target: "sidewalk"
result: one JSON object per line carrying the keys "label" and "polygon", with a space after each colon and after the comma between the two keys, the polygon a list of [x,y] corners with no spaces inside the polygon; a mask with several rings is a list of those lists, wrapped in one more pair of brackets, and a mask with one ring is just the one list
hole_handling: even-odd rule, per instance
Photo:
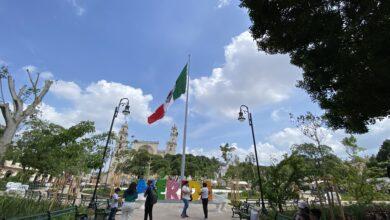
{"label": "sidewalk", "polygon": [[[158,203],[153,206],[153,219],[158,220],[165,220],[182,219],[180,216],[182,210],[183,204],[181,203]],[[231,219],[231,207],[227,206],[225,211],[218,212],[215,204],[208,204],[208,219],[213,220],[222,220]],[[204,219],[202,204],[198,203],[190,203],[187,213],[190,217],[185,219],[192,220],[199,220]],[[131,219],[142,220],[144,217],[144,210],[142,205],[140,208],[136,209],[132,215]],[[120,219],[121,214],[122,213],[118,212],[116,218],[116,219]]]}

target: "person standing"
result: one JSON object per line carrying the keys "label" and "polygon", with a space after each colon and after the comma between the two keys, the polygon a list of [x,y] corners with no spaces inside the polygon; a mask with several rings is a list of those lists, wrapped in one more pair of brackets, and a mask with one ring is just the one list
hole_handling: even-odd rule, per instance
{"label": "person standing", "polygon": [[145,207],[144,220],[148,220],[147,219],[149,215],[149,220],[152,220],[152,216],[153,206],[155,202],[154,199],[155,201],[154,195],[155,197],[155,189],[154,189],[152,180],[148,180],[147,184],[147,188],[144,194],[144,197],[146,197],[145,203]]}
{"label": "person standing", "polygon": [[191,198],[190,199],[191,192],[190,188],[188,186],[188,181],[184,180],[182,183],[181,195],[184,206],[181,215],[182,218],[190,217],[187,214],[187,210],[189,206],[189,202]]}
{"label": "person standing", "polygon": [[122,220],[129,220],[132,213],[134,209],[135,201],[138,197],[137,189],[137,184],[134,182],[133,182],[129,185],[128,189],[126,189],[123,196],[124,202],[123,206],[122,207]]}
{"label": "person standing", "polygon": [[109,216],[108,220],[115,220],[115,216],[117,212],[119,200],[119,196],[118,193],[120,192],[120,188],[116,188],[114,191],[114,194],[112,196],[112,202]]}
{"label": "person standing", "polygon": [[203,183],[202,188],[200,193],[203,207],[204,217],[206,220],[208,217],[208,204],[209,190],[207,186],[207,183]]}

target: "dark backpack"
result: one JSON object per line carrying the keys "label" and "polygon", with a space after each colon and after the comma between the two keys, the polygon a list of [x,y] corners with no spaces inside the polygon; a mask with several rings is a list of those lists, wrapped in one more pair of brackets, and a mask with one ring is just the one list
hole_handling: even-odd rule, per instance
{"label": "dark backpack", "polygon": [[153,205],[157,203],[158,198],[156,190],[152,189],[150,194],[151,198],[151,201]]}

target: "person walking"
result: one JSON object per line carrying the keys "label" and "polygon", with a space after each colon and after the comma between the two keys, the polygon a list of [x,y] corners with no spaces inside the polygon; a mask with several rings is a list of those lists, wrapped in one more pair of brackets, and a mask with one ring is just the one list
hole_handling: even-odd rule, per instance
{"label": "person walking", "polygon": [[137,189],[137,184],[134,182],[133,182],[129,185],[128,189],[126,189],[123,196],[124,202],[123,206],[122,207],[122,220],[129,220],[132,213],[134,211],[135,201],[138,197]]}
{"label": "person walking", "polygon": [[202,188],[200,193],[203,207],[204,217],[206,220],[208,217],[208,199],[210,192],[209,194],[209,190],[207,186],[207,183],[203,183]]}
{"label": "person walking", "polygon": [[147,188],[144,194],[144,197],[146,197],[145,203],[145,207],[144,220],[148,220],[147,219],[149,215],[149,220],[152,220],[153,205],[154,205],[156,198],[154,198],[156,195],[155,188],[154,190],[153,182],[152,180],[148,180],[147,184]]}
{"label": "person walking", "polygon": [[189,202],[191,198],[190,199],[191,191],[188,185],[188,181],[184,180],[182,183],[181,193],[181,197],[184,204],[183,211],[182,209],[181,217],[183,218],[190,217],[187,214],[187,210],[189,206]]}
{"label": "person walking", "polygon": [[118,193],[120,192],[120,188],[116,188],[114,191],[114,193],[111,198],[112,198],[111,209],[110,207],[110,212],[108,220],[115,220],[115,216],[117,212],[118,209],[119,197]]}

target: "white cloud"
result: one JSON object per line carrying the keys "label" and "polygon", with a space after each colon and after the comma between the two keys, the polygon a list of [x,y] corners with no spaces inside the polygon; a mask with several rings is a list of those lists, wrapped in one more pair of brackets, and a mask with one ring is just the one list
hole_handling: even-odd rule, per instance
{"label": "white cloud", "polygon": [[[287,153],[286,151],[279,149],[273,145],[269,143],[263,143],[259,142],[257,145],[257,150],[259,162],[260,165],[269,165],[275,161],[279,161],[282,159],[283,155]],[[198,148],[194,147],[195,148],[187,148],[186,152],[195,155],[203,155],[209,157],[209,158],[214,157],[220,159],[220,161],[223,161],[219,148],[217,149],[207,149],[206,151],[203,147]],[[254,149],[253,145],[247,148],[237,146],[237,143],[233,143],[229,145],[234,148],[233,154],[238,157],[240,161],[244,161],[245,159],[250,153],[254,153]],[[223,145],[224,143],[220,144]]]}
{"label": "white cloud", "polygon": [[231,2],[231,0],[218,0],[218,6],[216,7],[221,8],[230,4]]}
{"label": "white cloud", "polygon": [[283,120],[287,118],[289,113],[288,112],[285,108],[278,108],[280,109],[276,109],[272,111],[271,115],[271,119],[276,122],[281,121],[283,118]]}
{"label": "white cloud", "polygon": [[45,80],[47,79],[51,79],[55,76],[51,73],[53,72],[47,71],[42,72],[40,73],[40,77]]}
{"label": "white cloud", "polygon": [[32,73],[33,73],[37,72],[38,68],[36,66],[30,65],[28,65],[21,68],[25,71],[29,70],[27,71],[30,71]]}
{"label": "white cloud", "polygon": [[72,6],[76,11],[76,13],[78,16],[82,16],[85,12],[85,8],[83,8],[80,4],[80,0],[67,0]]}
{"label": "white cloud", "polygon": [[[85,88],[80,88],[80,86],[73,82],[61,81],[54,83],[50,91],[50,93],[61,99],[61,101],[68,101],[70,105],[65,108],[55,108],[46,104],[42,105],[41,109],[43,113],[42,117],[48,120],[68,127],[83,120],[90,120],[95,122],[97,129],[105,131],[109,125],[115,106],[117,106],[119,101],[122,97],[127,97],[130,101],[130,119],[141,123],[145,124],[147,116],[151,113],[149,106],[150,101],[153,99],[151,95],[147,95],[140,89],[119,83],[113,82],[108,82],[104,80],[100,80],[100,81],[92,83]],[[122,114],[118,114],[119,120],[124,120]]]}
{"label": "white cloud", "polygon": [[368,126],[369,130],[369,133],[372,134],[379,135],[384,134],[388,136],[386,138],[390,139],[390,118],[386,118],[382,120],[377,120],[375,124]]}
{"label": "white cloud", "polygon": [[[306,137],[301,132],[298,128],[293,128],[289,127],[283,129],[283,130],[270,135],[268,139],[271,143],[282,148],[286,149],[290,149],[291,146],[295,144],[309,143],[313,143],[313,141]],[[322,127],[319,131],[319,135],[322,143],[332,148],[335,153],[339,155],[345,155],[344,147],[341,143],[342,139],[348,135],[341,130],[333,131]]]}
{"label": "white cloud", "polygon": [[285,55],[268,55],[263,52],[258,51],[256,44],[253,40],[249,32],[247,31],[234,38],[229,45],[225,47],[225,63],[222,67],[213,69],[211,75],[191,80],[190,85],[190,93],[193,98],[193,111],[202,114],[216,114],[225,116],[235,118],[240,104],[246,104],[253,110],[288,99],[292,91],[299,76],[298,69],[289,63],[289,57]]}

